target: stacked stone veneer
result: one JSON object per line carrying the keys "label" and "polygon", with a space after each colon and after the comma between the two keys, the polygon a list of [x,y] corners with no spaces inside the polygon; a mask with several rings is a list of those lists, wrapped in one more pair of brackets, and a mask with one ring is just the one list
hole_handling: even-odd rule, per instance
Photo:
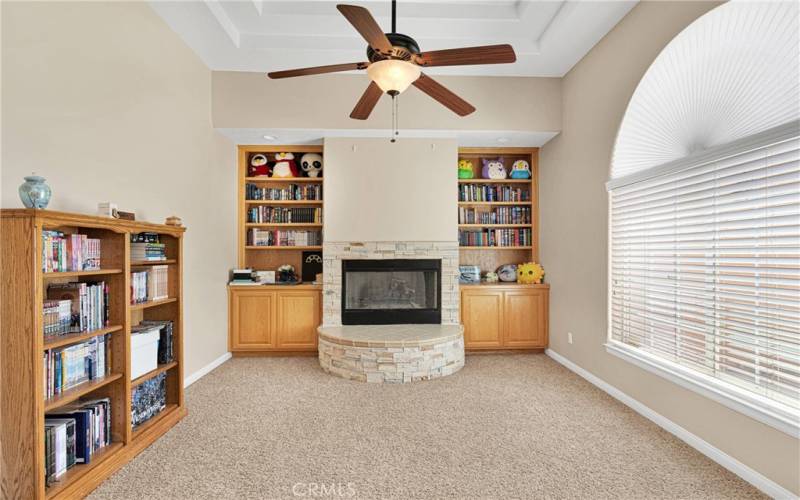
{"label": "stacked stone veneer", "polygon": [[326,335],[324,326],[319,328],[318,354],[321,367],[324,371],[347,379],[373,383],[406,383],[434,379],[455,373],[464,366],[464,346],[462,328],[457,325],[452,332],[433,339],[406,341],[366,341],[350,340],[334,335]]}
{"label": "stacked stone veneer", "polygon": [[456,240],[451,242],[323,242],[323,325],[330,326],[341,325],[342,260],[355,259],[442,259],[441,294],[442,324],[460,324],[459,307],[458,268],[458,245]]}

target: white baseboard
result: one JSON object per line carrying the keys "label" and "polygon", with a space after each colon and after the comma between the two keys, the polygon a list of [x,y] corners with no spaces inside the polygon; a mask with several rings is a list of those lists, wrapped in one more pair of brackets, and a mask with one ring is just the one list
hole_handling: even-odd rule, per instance
{"label": "white baseboard", "polygon": [[199,370],[184,378],[184,388],[189,386],[228,360],[231,359],[232,355],[229,351],[210,363]]}
{"label": "white baseboard", "polygon": [[546,354],[554,360],[580,376],[654,423],[688,444],[707,457],[730,471],[771,497],[782,500],[787,499],[797,499],[798,496],[717,448],[636,400],[554,351],[547,349]]}

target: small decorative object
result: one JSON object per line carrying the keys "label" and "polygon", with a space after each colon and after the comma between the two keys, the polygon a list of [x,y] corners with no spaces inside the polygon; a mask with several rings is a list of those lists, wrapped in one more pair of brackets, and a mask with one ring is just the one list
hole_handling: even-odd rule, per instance
{"label": "small decorative object", "polygon": [[256,274],[260,283],[265,284],[274,284],[276,281],[276,271],[256,271]]}
{"label": "small decorative object", "polygon": [[470,160],[464,159],[460,159],[458,162],[458,179],[472,179],[474,176],[473,164]]}
{"label": "small decorative object", "polygon": [[492,160],[482,159],[483,166],[482,173],[483,178],[488,179],[505,179],[507,175],[503,162],[501,158],[493,159]]}
{"label": "small decorative object", "polygon": [[295,269],[292,265],[286,264],[279,267],[276,272],[277,276],[277,282],[284,284],[292,284],[298,281],[296,274]]}
{"label": "small decorative object", "polygon": [[272,177],[277,178],[286,178],[299,177],[299,173],[296,162],[294,161],[294,157],[293,153],[284,152],[275,154],[276,161],[272,170]]}
{"label": "small decorative object", "polygon": [[180,217],[175,216],[171,216],[166,218],[165,223],[166,225],[175,226],[180,226],[182,225],[182,221]]}
{"label": "small decorative object", "polygon": [[537,284],[542,283],[544,276],[544,271],[541,265],[537,263],[530,262],[519,265],[517,268],[517,281],[522,284]]}
{"label": "small decorative object", "polygon": [[515,179],[531,179],[531,172],[529,163],[525,160],[516,160],[512,165],[510,176],[510,178]]}
{"label": "small decorative object", "polygon": [[484,276],[484,281],[487,283],[497,283],[499,280],[497,273],[493,272],[486,272]]}
{"label": "small decorative object", "polygon": [[98,204],[98,215],[106,217],[117,218],[117,214],[118,208],[116,204],[109,202],[102,202]]}
{"label": "small decorative object", "polygon": [[317,274],[322,272],[323,259],[322,258],[322,252],[318,251],[304,251],[302,254],[302,269],[301,273],[303,282],[311,282],[315,280]]}
{"label": "small decorative object", "polygon": [[480,270],[478,266],[468,265],[459,266],[459,283],[464,284],[473,284],[480,283]]}
{"label": "small decorative object", "polygon": [[23,204],[26,208],[45,209],[49,203],[51,196],[51,189],[45,182],[45,178],[32,174],[33,175],[24,177],[25,182],[19,186],[18,193]]}
{"label": "small decorative object", "polygon": [[515,282],[517,279],[517,264],[506,264],[500,266],[496,271],[497,274],[500,281],[507,282]]}
{"label": "small decorative object", "polygon": [[129,212],[117,210],[116,214],[116,218],[124,220],[135,221],[135,212]]}
{"label": "small decorative object", "polygon": [[309,177],[315,178],[321,176],[323,165],[323,159],[321,155],[316,153],[306,153],[301,158],[300,166],[303,172]]}
{"label": "small decorative object", "polygon": [[314,283],[315,284],[321,284],[323,281],[323,275],[322,273],[318,273],[315,278]]}
{"label": "small decorative object", "polygon": [[248,177],[264,176],[268,176],[269,174],[268,160],[266,155],[261,153],[251,156],[250,160],[250,164],[248,168]]}

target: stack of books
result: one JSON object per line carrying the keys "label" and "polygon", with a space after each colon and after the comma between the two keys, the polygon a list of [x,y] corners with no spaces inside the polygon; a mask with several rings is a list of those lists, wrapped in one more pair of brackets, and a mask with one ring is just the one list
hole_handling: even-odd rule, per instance
{"label": "stack of books", "polygon": [[307,185],[291,184],[285,188],[261,188],[255,184],[248,183],[246,186],[246,200],[322,200],[322,186],[317,184],[313,185]]}
{"label": "stack of books", "polygon": [[319,208],[292,208],[265,206],[251,207],[248,211],[248,223],[322,223],[322,210]]}
{"label": "stack of books", "polygon": [[130,249],[132,261],[157,261],[166,260],[166,245],[160,242],[160,236],[156,233],[139,233],[131,236],[131,242]]}
{"label": "stack of books", "polygon": [[72,300],[45,300],[43,304],[43,325],[45,337],[56,335],[62,335],[72,332]]}
{"label": "stack of books", "polygon": [[135,304],[168,298],[169,294],[168,281],[168,272],[169,266],[165,265],[155,265],[144,271],[134,272],[131,273],[131,303]]}
{"label": "stack of books", "polygon": [[95,337],[87,341],[61,348],[45,350],[43,358],[45,398],[50,398],[82,383],[104,377],[110,364],[110,341],[108,334]]}
{"label": "stack of books", "polygon": [[60,231],[42,230],[42,272],[51,272],[83,271],[100,269],[100,249],[101,243],[99,239],[90,238],[82,234],[66,234]]}
{"label": "stack of books", "polygon": [[[101,280],[100,282],[84,282],[50,283],[47,290],[47,299],[44,303],[44,311],[45,335],[57,335],[76,332],[83,332],[96,330],[109,326],[109,285]],[[70,317],[68,326],[66,322],[66,313],[68,305]],[[58,313],[54,317],[53,312],[54,307],[58,307]]]}
{"label": "stack of books", "polygon": [[498,201],[513,202],[530,201],[530,194],[528,190],[516,187],[497,185],[463,184],[459,186],[459,201],[464,202],[493,202]]}
{"label": "stack of books", "polygon": [[464,247],[501,247],[528,246],[532,245],[532,237],[530,229],[485,229],[474,231],[459,231],[459,246]]}
{"label": "stack of books", "polygon": [[511,207],[497,207],[490,211],[480,211],[474,208],[459,207],[459,224],[531,224],[531,207],[517,206]]}
{"label": "stack of books", "polygon": [[76,464],[89,464],[95,453],[111,443],[111,402],[109,398],[81,401],[61,408],[55,412],[45,414],[45,478],[48,486],[54,483],[67,470]]}
{"label": "stack of books", "polygon": [[284,230],[274,230],[250,229],[248,233],[248,245],[255,246],[317,246],[322,245],[322,231],[292,230],[288,231]]}

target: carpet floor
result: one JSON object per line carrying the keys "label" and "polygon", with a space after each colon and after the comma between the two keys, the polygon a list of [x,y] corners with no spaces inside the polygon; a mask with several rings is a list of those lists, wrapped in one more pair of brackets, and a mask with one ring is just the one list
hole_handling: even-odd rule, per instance
{"label": "carpet floor", "polygon": [[322,373],[315,358],[234,358],[187,389],[188,417],[100,486],[90,497],[94,500],[109,499],[383,498],[412,499],[469,498],[681,499],[764,498],[759,491],[544,355],[471,355],[461,372],[438,380],[401,385],[378,385],[347,381]]}

